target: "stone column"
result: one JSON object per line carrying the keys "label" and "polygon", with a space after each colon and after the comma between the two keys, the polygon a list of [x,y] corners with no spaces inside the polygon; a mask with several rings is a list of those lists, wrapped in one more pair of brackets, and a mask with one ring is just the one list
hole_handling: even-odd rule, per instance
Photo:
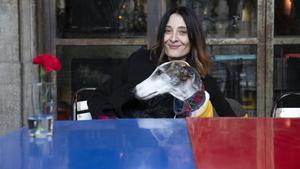
{"label": "stone column", "polygon": [[36,47],[36,33],[35,29],[36,25],[35,16],[35,0],[0,0],[0,74],[0,135],[4,134],[17,128],[24,126],[25,122],[24,118],[31,107],[28,101],[30,93],[29,84],[33,79],[37,78],[37,68],[32,65],[31,58],[35,55]]}

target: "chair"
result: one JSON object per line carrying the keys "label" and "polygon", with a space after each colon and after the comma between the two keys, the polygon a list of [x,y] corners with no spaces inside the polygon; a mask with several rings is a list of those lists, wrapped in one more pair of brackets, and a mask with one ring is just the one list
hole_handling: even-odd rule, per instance
{"label": "chair", "polygon": [[238,118],[239,117],[246,117],[248,116],[246,112],[244,110],[242,106],[237,100],[230,98],[227,97],[225,98],[228,103],[229,103],[232,109]]}
{"label": "chair", "polygon": [[300,117],[300,93],[298,92],[286,92],[288,93],[284,93],[278,97],[276,99],[272,108],[271,116],[274,118],[281,117],[288,117],[286,118],[293,117]]}
{"label": "chair", "polygon": [[[236,100],[231,98],[225,97],[225,100],[228,102],[234,113],[237,117],[248,117],[248,115],[244,110],[241,103],[240,103]],[[220,117],[216,111],[214,108],[214,117]]]}
{"label": "chair", "polygon": [[73,101],[73,120],[91,120],[92,118],[91,114],[88,109],[88,107],[87,100],[96,89],[97,88],[82,88],[78,90],[75,93]]}

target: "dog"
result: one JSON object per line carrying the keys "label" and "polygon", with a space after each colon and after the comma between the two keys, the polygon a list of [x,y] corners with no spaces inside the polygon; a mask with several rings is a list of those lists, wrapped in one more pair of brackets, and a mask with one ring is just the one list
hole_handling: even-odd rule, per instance
{"label": "dog", "polygon": [[143,100],[147,100],[159,95],[167,93],[171,94],[175,98],[173,104],[173,110],[175,114],[175,117],[213,117],[213,108],[211,103],[209,99],[209,94],[205,91],[204,86],[200,77],[197,71],[186,62],[181,60],[173,60],[159,65],[149,77],[140,83],[136,85],[134,89],[134,93],[137,99]]}

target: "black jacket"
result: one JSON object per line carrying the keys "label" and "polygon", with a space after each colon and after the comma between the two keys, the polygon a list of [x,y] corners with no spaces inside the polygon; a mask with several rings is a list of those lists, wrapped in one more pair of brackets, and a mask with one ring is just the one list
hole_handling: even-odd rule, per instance
{"label": "black jacket", "polygon": [[[167,118],[174,117],[173,108],[173,96],[166,94],[158,96],[146,101],[137,100],[133,95],[132,90],[136,85],[150,76],[156,67],[156,60],[150,56],[150,51],[142,48],[135,52],[128,58],[127,62],[120,67],[117,71],[113,73],[112,77],[102,85],[98,87],[95,93],[88,101],[89,109],[94,119],[96,119],[100,116],[108,116],[122,118],[144,118],[148,117],[155,118]],[[215,109],[219,116],[235,116],[235,115],[230,106],[219,89],[215,80],[210,76],[208,75],[202,79],[206,90],[210,95],[210,99]]]}

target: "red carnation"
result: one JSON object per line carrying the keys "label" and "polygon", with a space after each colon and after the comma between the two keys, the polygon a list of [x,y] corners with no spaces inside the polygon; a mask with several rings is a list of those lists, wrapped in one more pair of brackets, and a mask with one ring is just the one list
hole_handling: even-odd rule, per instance
{"label": "red carnation", "polygon": [[42,54],[37,56],[32,59],[33,64],[37,64],[41,65],[44,71],[48,73],[48,72],[55,71],[59,71],[61,68],[61,64],[59,60],[55,57],[50,54]]}

